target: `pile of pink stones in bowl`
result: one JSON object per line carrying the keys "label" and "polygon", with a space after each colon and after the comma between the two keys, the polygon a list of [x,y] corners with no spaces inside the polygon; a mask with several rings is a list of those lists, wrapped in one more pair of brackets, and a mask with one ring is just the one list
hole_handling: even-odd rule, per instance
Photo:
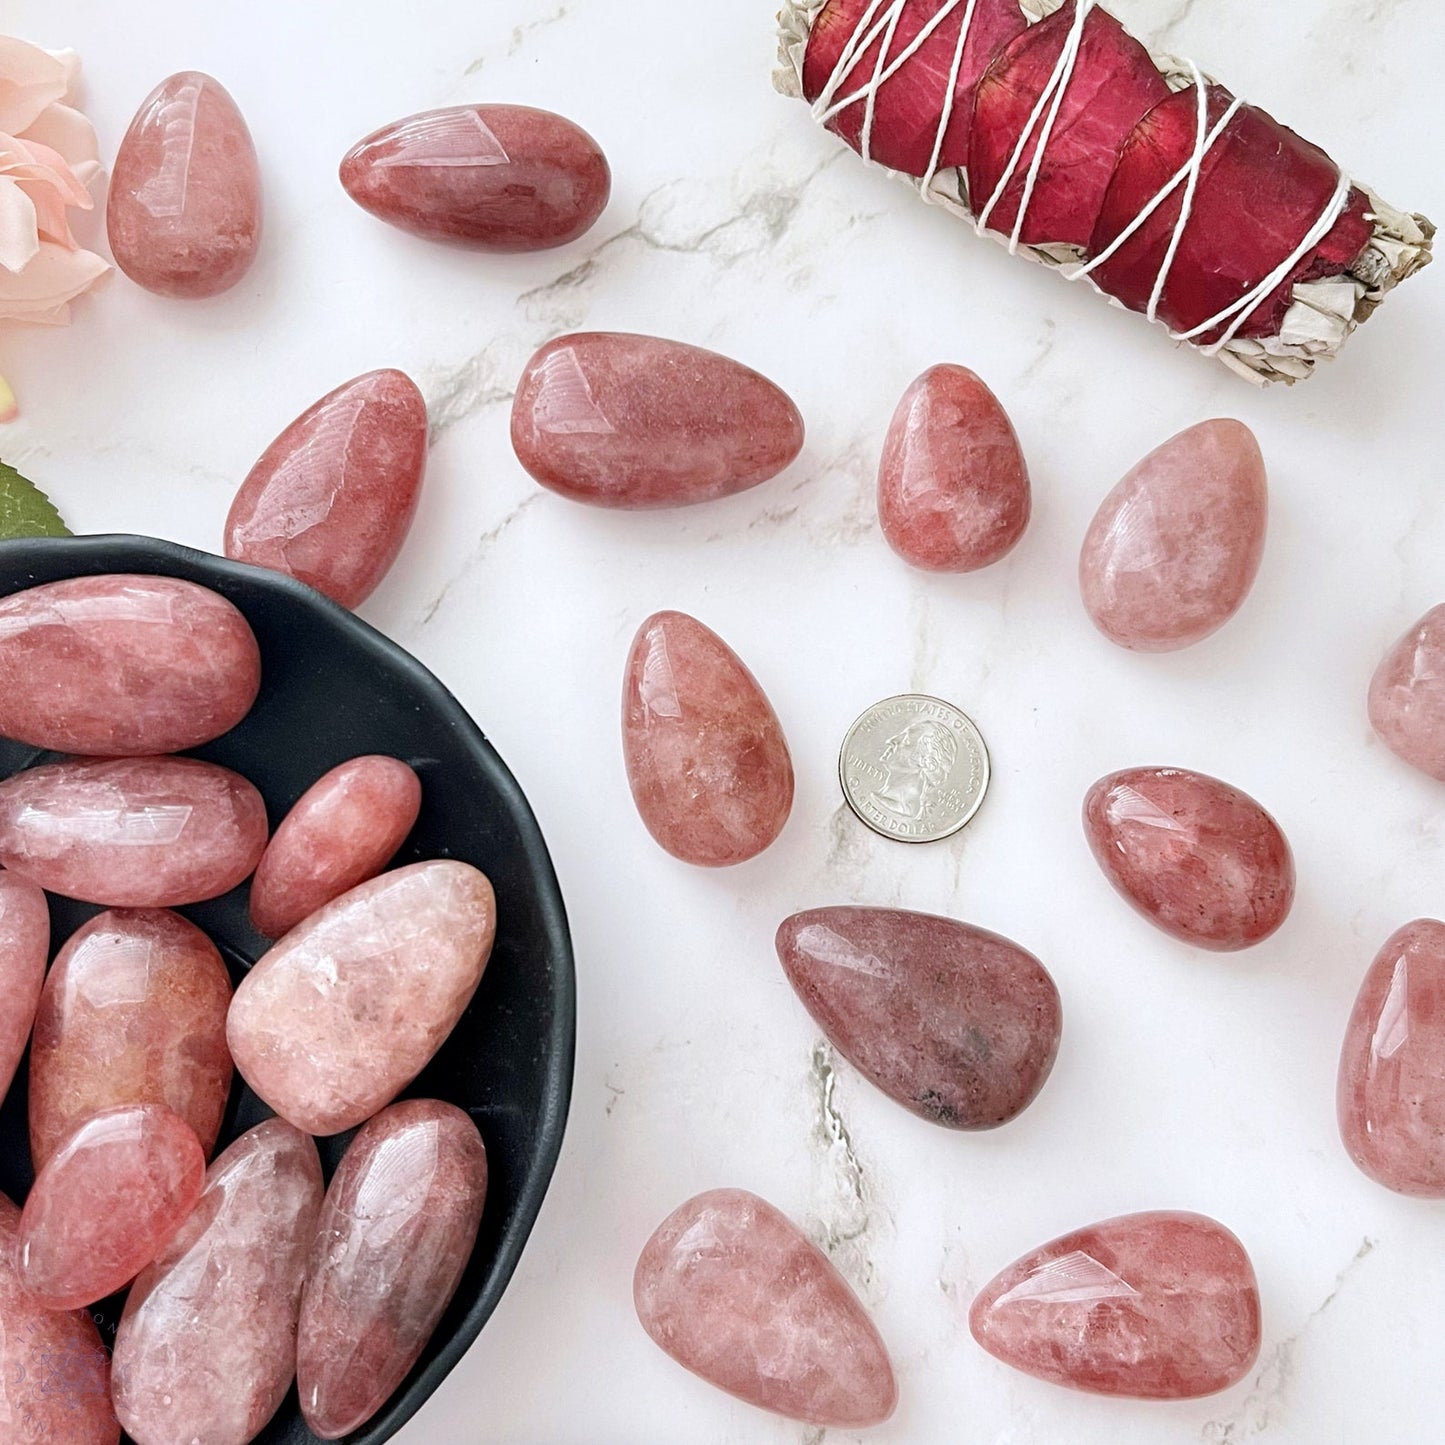
{"label": "pile of pink stones in bowl", "polygon": [[[1005,1125],[1043,1089],[1061,1039],[1061,1001],[1046,968],[1023,947],[968,923],[894,909],[822,907],[785,919],[776,938],[781,965],[813,1020],[863,1075],[914,1113],[952,1129]],[[983,1289],[969,1313],[974,1338],[1002,1361],[1056,1383],[1112,1395],[1173,1399],[1207,1394],[1241,1380],[1259,1353],[1261,1303],[1245,1248],[1222,1224],[1190,1213],[1135,1214],[1085,1227],[1026,1254]],[[745,1400],[819,1426],[854,1428],[885,1420],[898,1396],[889,1354],[859,1302],[825,1256],[769,1203],[726,1188],[687,1201],[660,1226],[638,1259],[634,1299],[643,1327],[684,1366]],[[798,458],[803,419],[780,388],[740,363],[671,339],[587,332],[551,340],[527,364],[512,405],[512,442],[523,468],[551,491],[594,506],[648,508],[706,502],[770,480]],[[694,617],[660,611],[641,625],[625,668],[623,736],[627,774],[644,824],[667,853],[700,867],[736,864],[763,852],[784,829],[793,801],[793,768],[782,727],[762,688],[729,645]],[[1254,437],[1241,423],[1215,419],[1182,432],[1140,462],[1104,501],[1081,547],[1080,588],[1088,615],[1112,641],[1141,653],[1187,647],[1216,631],[1243,605],[1262,560],[1268,511],[1265,466]],[[417,500],[425,454],[425,404],[401,372],[376,372],[346,384],[304,413],[271,446],[241,488],[225,528],[227,555],[292,572],[349,606],[367,595],[400,549]],[[342,161],[342,185],[368,211],[417,235],[493,252],[561,246],[586,232],[607,203],[608,169],[597,143],[565,119],[522,107],[481,105],[426,112],[377,131]],[[1244,949],[1280,928],[1295,896],[1293,856],[1275,819],[1239,788],[1184,767],[1129,767],[1100,780],[1083,801],[1086,838],[1110,884],[1156,926],[1203,950]],[[117,159],[109,213],[112,248],[126,273],[161,295],[214,295],[242,275],[260,239],[260,175],[241,114],[216,82],[192,72],[165,82],[139,114]],[[973,372],[949,364],[927,370],[903,397],[884,441],[877,496],[883,533],[905,562],[934,572],[974,571],[998,561],[1022,539],[1031,511],[1029,472],[1005,409]],[[1420,919],[1394,934],[1370,968],[1346,1030],[1338,1083],[1341,1133],[1353,1161],[1391,1190],[1445,1198],[1445,924]],[[1381,663],[1368,702],[1374,728],[1404,760],[1445,781],[1445,606],[1428,614]],[[136,203],[141,188],[162,183],[168,102],[184,96],[194,134],[187,191],[166,215]]]}
{"label": "pile of pink stones in bowl", "polygon": [[[19,1440],[115,1445],[121,1426],[141,1445],[243,1445],[266,1425],[297,1378],[304,1418],[318,1436],[334,1439],[362,1425],[403,1381],[454,1293],[477,1236],[488,1176],[483,1141],[468,1114],[441,1100],[394,1100],[446,1040],[476,990],[495,935],[495,902],[488,878],[462,861],[430,860],[383,872],[417,820],[422,785],[406,762],[373,754],[343,762],[306,791],[269,839],[266,807],[252,783],[218,764],[173,754],[217,739],[249,713],[262,683],[259,649],[245,617],[217,593],[179,578],[121,574],[73,578],[20,591],[0,601],[0,735],[68,757],[14,774],[0,787],[0,1094],[8,1090],[29,1039],[29,1133],[36,1180],[21,1209],[0,1197],[0,1314],[8,1369],[42,1381],[47,1360],[64,1362],[64,1388],[25,1392]],[[248,879],[254,926],[275,940],[235,989],[213,940],[173,908],[221,896]],[[244,1133],[209,1164],[233,1082],[233,1067],[277,1116]],[[48,973],[49,915],[44,890],[106,908],[65,941]],[[130,1285],[110,1367],[88,1307]],[[314,1140],[360,1126],[327,1188]],[[414,1174],[421,1157],[437,1161],[429,1177]]]}

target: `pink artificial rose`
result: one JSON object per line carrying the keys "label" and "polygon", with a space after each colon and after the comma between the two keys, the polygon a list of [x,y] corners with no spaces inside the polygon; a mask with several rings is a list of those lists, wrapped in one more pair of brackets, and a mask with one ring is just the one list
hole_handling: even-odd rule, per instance
{"label": "pink artificial rose", "polygon": [[[78,246],[69,226],[68,209],[91,210],[95,203],[85,187],[101,171],[94,129],[81,113],[65,103],[78,77],[78,63],[71,52],[50,52],[15,38],[0,36],[0,320],[59,325],[69,322],[69,302],[98,283],[111,269],[101,257]],[[13,398],[0,378],[0,421],[13,415]]]}

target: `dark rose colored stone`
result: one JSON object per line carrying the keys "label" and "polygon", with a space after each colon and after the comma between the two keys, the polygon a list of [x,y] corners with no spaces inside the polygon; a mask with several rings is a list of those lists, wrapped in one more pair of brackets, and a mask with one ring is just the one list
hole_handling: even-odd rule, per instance
{"label": "dark rose colored stone", "polygon": [[896,909],[830,906],[795,914],[780,925],[775,944],[786,974],[808,1011],[840,1053],[891,1097],[927,1121],[961,1129],[989,1129],[1011,1120],[1036,1097],[1052,1068],[1061,1033],[1061,1001],[1052,979],[1036,958],[1005,938],[952,919]]}
{"label": "dark rose colored stone", "polygon": [[295,576],[347,607],[357,607],[380,583],[400,551],[417,509],[427,459],[428,421],[425,402],[414,382],[398,370],[377,370],[357,377],[328,393],[299,416],[269,446],[247,476],[233,502],[225,526],[225,555]]}
{"label": "dark rose colored stone", "polygon": [[123,1105],[90,1117],[70,1135],[40,1171],[24,1205],[14,1250],[21,1283],[47,1308],[69,1310],[90,1305],[128,1284],[159,1252],[191,1212],[201,1194],[206,1170],[204,1154],[194,1132],[181,1118],[163,1105]]}
{"label": "dark rose colored stone", "polygon": [[923,373],[908,389],[895,412],[886,439],[879,472],[879,515],[884,534],[894,551],[911,564],[931,571],[974,571],[1002,559],[1020,540],[1031,515],[1030,481],[1017,436],[1001,405],[981,379],[962,366],[938,365]]}
{"label": "dark rose colored stone", "polygon": [[1433,608],[1394,645],[1375,672],[1369,691],[1369,717],[1374,730],[1398,757],[1434,778],[1445,782],[1445,604]]}
{"label": "dark rose colored stone", "polygon": [[234,286],[250,268],[260,241],[262,217],[261,180],[255,151],[247,126],[230,94],[211,76],[188,70],[169,77],[145,99],[120,144],[111,176],[107,210],[108,237],[116,263],[134,282],[157,294],[184,298],[213,296]]}
{"label": "dark rose colored stone", "polygon": [[779,836],[792,807],[794,780],[789,752],[778,719],[757,681],[724,641],[694,617],[667,610],[650,616],[638,630],[628,657],[623,692],[623,751],[629,782],[638,811],[652,836],[672,856],[700,866],[729,866],[757,856]]}
{"label": "dark rose colored stone", "polygon": [[675,341],[622,333],[575,333],[545,344],[526,365],[512,406],[511,439],[521,465],[541,484],[575,500],[616,508],[649,508],[697,503],[736,493],[772,478],[796,459],[803,445],[804,424],[793,402],[772,382],[732,359]]}
{"label": "dark rose colored stone", "polygon": [[496,253],[528,252],[560,246],[578,238],[594,224],[608,202],[611,180],[608,164],[597,142],[573,122],[548,111],[515,105],[465,105],[420,113],[382,128],[355,145],[341,161],[340,181],[353,200],[370,213],[413,234]]}
{"label": "dark rose colored stone", "polygon": [[297,1316],[305,1266],[324,1190],[315,1142],[285,1122],[273,1117],[239,1137],[210,1166],[198,1204],[154,1262],[141,1273],[130,1292],[116,1338],[113,1379],[115,1407],[130,1437],[156,1445],[200,1441],[208,1445],[247,1445],[275,1413],[294,1378]]}
{"label": "dark rose colored stone", "polygon": [[1403,926],[1386,942],[1367,972],[1348,1023],[1339,1066],[1337,1102],[1340,1132],[1348,1153],[1362,1171],[1390,1190],[1428,1198],[1445,1198],[1445,923],[1421,918]]}
{"label": "dark rose colored stone", "polygon": [[48,906],[42,889],[15,874],[0,871],[0,1101],[4,1100],[28,1042],[43,987],[49,950],[50,924]]}
{"label": "dark rose colored stone", "polygon": [[825,1255],[780,1212],[761,1198],[740,1189],[717,1189],[691,1198],[664,1220],[642,1250],[634,1275],[634,1302],[641,1325],[660,1348],[691,1372],[746,1402],[816,1426],[851,1430],[881,1423],[894,1412],[898,1391],[887,1349],[856,1296]]}
{"label": "dark rose colored stone", "polygon": [[1184,942],[1215,951],[1235,951],[1263,941],[1281,926],[1293,903],[1295,876],[1292,852],[1276,821],[1248,795],[1215,778],[1184,769],[1149,767],[1119,771],[1092,786],[1083,805],[1084,831],[1096,859],[1113,887],[1149,921]]}
{"label": "dark rose colored stone", "polygon": [[302,1412],[311,1431],[323,1439],[336,1439],[361,1427],[385,1403],[416,1362],[456,1290],[476,1242],[487,1185],[487,1156],[475,1124],[463,1111],[447,1103],[419,1098],[394,1104],[370,1120],[348,1147],[328,1190],[311,1251],[301,1309],[298,1348],[298,1384]]}
{"label": "dark rose colored stone", "polygon": [[38,1170],[73,1129],[92,1115],[121,1104],[164,1103],[192,1126],[207,1156],[215,1146],[234,1071],[224,1036],[231,989],[228,972],[213,942],[195,924],[168,910],[109,910],[86,923],[64,944],[46,980],[36,1018],[30,1058],[29,1116],[32,1158]]}
{"label": "dark rose colored stone", "polygon": [[1215,1393],[1243,1379],[1256,1360],[1260,1343],[1260,1306],[1253,1266],[1238,1239],[1219,1223],[1198,1214],[1163,1211],[1121,1216],[1068,1234],[1026,1255],[993,1279],[976,1298],[969,1312],[969,1326],[978,1344],[1005,1364],[1053,1383],[1100,1394],[1155,1399],[1191,1398]]}
{"label": "dark rose colored stone", "polygon": [[1079,574],[1083,602],[1098,629],[1119,645],[1138,651],[1169,651],[1192,645],[1215,632],[1240,609],[1259,571],[1266,536],[1268,505],[1265,465],[1253,433],[1239,421],[1219,419],[1196,424],[1168,440],[1138,463],[1107,496],[1090,526],[1081,551]]}
{"label": "dark rose colored stone", "polygon": [[235,727],[253,705],[260,686],[260,652],[248,623],[231,603],[210,590],[177,578],[139,575],[106,575],[73,578],[27,589],[0,600],[0,735],[52,751],[107,756],[160,754],[198,747]]}
{"label": "dark rose colored stone", "polygon": [[172,907],[217,897],[241,883],[254,870],[267,841],[267,820],[262,797],[246,779],[218,765],[188,758],[75,759],[22,771],[0,784],[0,863],[52,892],[111,907]]}

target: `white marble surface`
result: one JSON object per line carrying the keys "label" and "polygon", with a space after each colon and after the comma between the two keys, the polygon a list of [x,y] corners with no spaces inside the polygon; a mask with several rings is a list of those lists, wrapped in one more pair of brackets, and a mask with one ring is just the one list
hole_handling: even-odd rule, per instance
{"label": "white marble surface", "polygon": [[[140,530],[215,549],[231,491],[274,432],[330,385],[379,364],[407,368],[427,392],[438,432],[421,517],[400,564],[364,613],[432,666],[472,709],[527,788],[555,853],[576,934],[581,1006],[575,1104],[558,1174],[516,1279],[480,1341],[401,1439],[404,1445],[615,1445],[818,1441],[818,1434],[734,1403],[682,1372],[648,1341],[631,1313],[632,1262],[652,1226],[691,1192],[724,1183],[757,1189],[809,1227],[873,1309],[901,1372],[902,1404],[877,1445],[1434,1442],[1445,1407],[1445,1207],[1394,1198],[1355,1173],[1336,1139],[1332,1086],[1342,1028],[1363,969],[1393,927],[1445,909],[1445,790],[1401,766],[1368,733],[1363,690],[1382,649],[1445,591],[1441,397],[1444,271],[1412,280],[1313,382],[1262,394],[1122,314],[979,241],[849,155],[769,87],[773,40],[770,0],[319,0],[224,6],[183,1],[11,0],[5,29],[81,53],[106,154],[150,85],[178,67],[207,68],[232,88],[254,129],[265,167],[269,227],[261,261],[240,289],[210,304],[162,302],[117,277],[64,332],[0,336],[0,360],[26,411],[0,448],[52,492],[77,531]],[[1065,1042],[1046,1092],[1017,1123],[988,1136],[951,1135],[911,1118],[830,1057],[775,964],[774,925],[796,907],[854,899],[951,912],[1013,936],[1046,960],[1065,996]],[[1026,1248],[1094,1218],[1153,1206],[1197,1208],[1228,1222],[1251,1248],[1263,1290],[1267,1334],[1259,1371],[1225,1396],[1162,1406],[1080,1397],[1010,1373],[972,1345],[963,1318],[974,1288]],[[806,456],[774,484],[693,512],[607,516],[538,492],[509,453],[506,400],[523,358],[545,338],[582,325],[656,331],[735,353],[791,389],[811,427]],[[1314,139],[1399,206],[1445,215],[1442,14],[1433,0],[1115,0],[1138,32],[1197,58]],[[721,875],[687,870],[655,849],[629,805],[616,736],[621,659],[640,618],[664,605],[693,611],[735,644],[771,693],[799,765],[797,809],[780,843],[759,861]],[[1095,504],[1133,460],[1177,428],[1222,413],[1255,426],[1272,469],[1273,517],[1265,568],[1246,610],[1214,640],[1172,657],[1129,656],[1092,632],[1073,583],[1077,547]],[[352,140],[399,114],[472,98],[561,108],[597,134],[615,165],[615,198],[594,234],[562,253],[496,261],[430,247],[363,216],[335,184],[336,161]],[[1281,933],[1242,957],[1197,954],[1148,927],[1112,894],[1087,855],[1076,815],[1084,789],[1103,771],[1144,761],[1186,764],[1236,781],[1277,813],[1299,856],[1300,899]],[[881,432],[904,384],[941,359],[975,366],[1011,409],[1034,472],[1037,517],[1017,553],[989,572],[954,580],[909,573],[879,539],[870,493]],[[993,795],[962,838],[919,851],[871,837],[840,806],[833,765],[842,730],[876,696],[935,690],[973,713],[994,750]]]}

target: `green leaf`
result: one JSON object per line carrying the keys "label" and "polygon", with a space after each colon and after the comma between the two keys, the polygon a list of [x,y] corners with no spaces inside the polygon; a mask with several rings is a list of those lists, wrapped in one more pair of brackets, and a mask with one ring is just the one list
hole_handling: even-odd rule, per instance
{"label": "green leaf", "polygon": [[22,476],[12,467],[0,460],[0,540],[23,537],[46,536],[71,536],[71,532],[46,494]]}

